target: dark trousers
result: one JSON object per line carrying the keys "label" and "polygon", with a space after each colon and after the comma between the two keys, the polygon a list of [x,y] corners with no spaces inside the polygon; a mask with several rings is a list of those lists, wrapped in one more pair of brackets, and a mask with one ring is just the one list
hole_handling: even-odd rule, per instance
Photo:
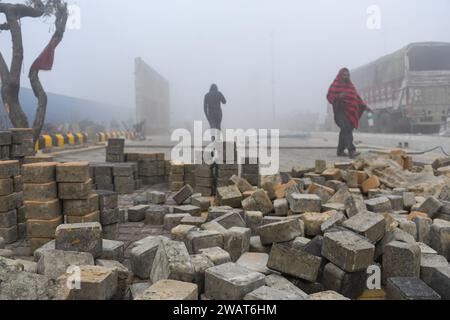
{"label": "dark trousers", "polygon": [[221,125],[223,116],[222,111],[220,108],[212,108],[208,109],[207,119],[209,123],[210,127],[210,129],[214,129],[221,130]]}
{"label": "dark trousers", "polygon": [[338,108],[338,112],[335,108],[335,119],[336,123],[340,129],[338,150],[338,154],[342,154],[347,149],[351,153],[356,151],[356,146],[355,148],[354,143],[353,131],[354,129],[350,121],[345,114],[342,108]]}

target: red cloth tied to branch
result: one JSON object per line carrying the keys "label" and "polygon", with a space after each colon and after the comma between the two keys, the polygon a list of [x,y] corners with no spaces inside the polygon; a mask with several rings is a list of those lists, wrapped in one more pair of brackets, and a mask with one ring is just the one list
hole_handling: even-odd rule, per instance
{"label": "red cloth tied to branch", "polygon": [[[350,121],[354,129],[358,129],[360,120],[363,114],[367,107],[365,102],[361,98],[353,84],[350,80],[348,82],[343,80],[343,72],[349,69],[344,68],[340,70],[338,75],[331,86],[328,93],[327,98],[330,104],[332,104],[334,108],[344,108],[344,112],[347,117]],[[345,97],[340,98],[341,93],[345,93]]]}
{"label": "red cloth tied to branch", "polygon": [[43,70],[48,71],[52,69],[54,61],[55,50],[58,45],[58,43],[55,38],[52,38],[49,43],[43,51],[36,60],[35,60],[30,69],[31,72],[36,71]]}

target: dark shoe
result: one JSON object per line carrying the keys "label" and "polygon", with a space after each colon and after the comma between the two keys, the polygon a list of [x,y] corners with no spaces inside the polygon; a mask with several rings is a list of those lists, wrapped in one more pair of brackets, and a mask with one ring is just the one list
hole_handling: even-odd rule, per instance
{"label": "dark shoe", "polygon": [[354,159],[360,156],[361,154],[360,152],[352,151],[354,152],[350,152],[349,157],[352,159]]}
{"label": "dark shoe", "polygon": [[337,155],[337,157],[349,157],[349,155],[345,152],[338,152]]}

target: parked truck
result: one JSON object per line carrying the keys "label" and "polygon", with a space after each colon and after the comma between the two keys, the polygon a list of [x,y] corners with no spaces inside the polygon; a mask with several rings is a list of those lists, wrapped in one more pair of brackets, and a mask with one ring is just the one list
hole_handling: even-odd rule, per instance
{"label": "parked truck", "polygon": [[[436,42],[412,43],[400,50],[351,71],[352,80],[362,97],[373,111],[373,126],[369,125],[367,112],[362,118],[360,130],[364,132],[389,133],[411,133],[434,134],[446,127],[450,109],[450,43]],[[332,113],[332,108],[329,108],[329,113]]]}

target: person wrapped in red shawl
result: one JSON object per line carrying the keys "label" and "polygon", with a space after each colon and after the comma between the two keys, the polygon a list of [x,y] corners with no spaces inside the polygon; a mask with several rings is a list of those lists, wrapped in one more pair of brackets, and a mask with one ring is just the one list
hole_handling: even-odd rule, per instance
{"label": "person wrapped in red shawl", "polygon": [[[338,75],[331,86],[328,93],[327,98],[329,102],[333,107],[336,125],[340,128],[339,143],[337,153],[338,157],[351,156],[349,157],[354,158],[360,155],[356,150],[353,141],[353,131],[359,128],[359,123],[364,111],[371,112],[371,111],[359,95],[350,78],[350,72],[346,67],[340,70]],[[347,148],[348,154],[344,153]]]}

